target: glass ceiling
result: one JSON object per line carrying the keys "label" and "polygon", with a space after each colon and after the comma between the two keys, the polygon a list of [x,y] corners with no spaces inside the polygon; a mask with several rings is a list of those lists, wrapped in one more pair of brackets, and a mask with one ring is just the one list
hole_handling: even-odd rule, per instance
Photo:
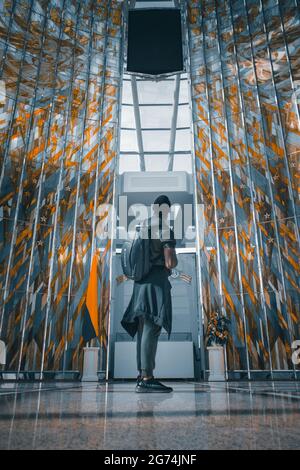
{"label": "glass ceiling", "polygon": [[[187,73],[175,74],[159,81],[138,77],[131,74],[124,73],[122,98],[120,156],[119,174],[128,171],[183,171],[192,172],[191,155],[191,123],[189,100]],[[155,6],[174,7],[174,1],[143,1],[131,3],[131,7],[141,8]]]}
{"label": "glass ceiling", "polygon": [[130,171],[163,171],[182,170],[191,172],[191,143],[190,110],[188,99],[188,85],[186,74],[177,75],[157,82],[134,77],[125,73],[123,81],[123,90],[121,116],[121,138],[120,149],[121,155],[119,172]]}

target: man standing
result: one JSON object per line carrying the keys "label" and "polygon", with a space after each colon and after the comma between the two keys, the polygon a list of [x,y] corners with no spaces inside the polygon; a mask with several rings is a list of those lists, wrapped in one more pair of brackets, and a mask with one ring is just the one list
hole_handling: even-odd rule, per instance
{"label": "man standing", "polygon": [[158,340],[162,327],[167,331],[169,340],[171,332],[172,322],[171,285],[168,278],[172,270],[177,264],[177,260],[175,248],[176,242],[173,230],[169,227],[168,218],[171,205],[169,198],[162,194],[154,202],[153,216],[147,221],[150,235],[150,257],[151,269],[147,276],[139,281],[135,281],[132,296],[121,323],[125,330],[133,337],[137,334],[137,368],[139,372],[137,380],[136,392],[140,393],[155,392],[172,392],[172,388],[164,385],[155,378],[153,374]]}

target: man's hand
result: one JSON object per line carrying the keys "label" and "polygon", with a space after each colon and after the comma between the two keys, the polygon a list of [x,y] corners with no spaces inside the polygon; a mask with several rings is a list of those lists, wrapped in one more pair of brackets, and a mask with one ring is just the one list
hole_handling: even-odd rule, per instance
{"label": "man's hand", "polygon": [[176,254],[175,248],[171,248],[167,247],[164,249],[165,267],[170,270],[171,270],[177,266],[178,262]]}
{"label": "man's hand", "polygon": [[123,282],[128,280],[128,278],[123,274],[116,277],[117,284],[121,284]]}

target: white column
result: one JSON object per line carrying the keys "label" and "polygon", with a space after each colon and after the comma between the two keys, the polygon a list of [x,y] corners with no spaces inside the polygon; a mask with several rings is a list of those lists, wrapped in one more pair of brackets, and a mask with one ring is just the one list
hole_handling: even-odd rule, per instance
{"label": "white column", "polygon": [[211,381],[226,381],[225,374],[224,348],[221,346],[212,346],[207,348],[209,352],[209,376],[208,380]]}
{"label": "white column", "polygon": [[0,340],[0,365],[5,365],[6,363],[6,347],[4,341]]}
{"label": "white column", "polygon": [[98,362],[99,352],[100,348],[96,347],[87,347],[85,348],[84,349],[84,360],[82,380],[84,382],[98,382],[98,374],[97,376],[98,368]]}

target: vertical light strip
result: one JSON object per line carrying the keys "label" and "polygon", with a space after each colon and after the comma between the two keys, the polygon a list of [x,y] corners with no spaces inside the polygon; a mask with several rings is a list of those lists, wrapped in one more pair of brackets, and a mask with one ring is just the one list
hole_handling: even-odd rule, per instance
{"label": "vertical light strip", "polygon": [[[4,65],[6,60],[8,47],[9,45],[9,40],[15,13],[16,6],[17,2],[17,0],[13,0],[12,7],[10,14],[6,38],[5,41],[5,45],[2,58],[1,59],[0,73],[0,77],[2,77]],[[31,16],[31,11],[32,9],[30,7],[29,12]],[[32,5],[33,1],[32,3],[31,1],[31,7]]]}
{"label": "vertical light strip", "polygon": [[[50,307],[49,307],[51,300],[51,287],[47,293],[47,305],[44,322],[43,342],[41,360],[40,381],[43,377],[45,354],[46,348],[46,342],[48,323],[49,311]],[[45,159],[47,146],[43,153],[43,157],[42,168],[40,179],[40,184],[36,211],[37,211],[36,215],[34,231],[33,240],[33,246],[32,250],[34,250],[34,246],[36,238],[38,217],[40,206],[41,201],[42,187],[42,182],[44,174],[45,168]],[[51,126],[53,111],[53,106],[51,106],[50,116],[49,116],[46,142],[49,142]],[[55,87],[53,93],[53,101],[55,97]],[[49,332],[49,339],[50,337],[50,330]],[[56,74],[57,72],[57,66],[56,68]],[[84,137],[84,131],[83,134]]]}
{"label": "vertical light strip", "polygon": [[[75,79],[74,77],[75,73],[75,51],[78,38],[78,29],[80,10],[82,6],[79,1],[79,6],[77,12],[77,19],[75,29],[75,34],[73,52],[72,63],[71,84],[68,95],[68,106],[66,128],[63,147],[65,152],[67,143],[69,127],[70,123],[70,111],[72,107],[72,102],[73,86]],[[59,205],[61,201],[61,197],[62,183],[64,168],[64,161],[62,158],[61,164],[60,179],[59,179],[57,199],[55,215],[55,221],[54,225],[55,227],[54,234],[53,245],[51,249],[52,256],[51,261],[51,274],[49,277],[49,288],[52,282],[55,249],[57,228],[58,221]],[[65,340],[62,368],[64,372],[66,369],[66,354],[68,346],[68,333],[70,314],[70,308],[69,295],[68,297],[66,317],[64,322],[63,333]],[[46,305],[50,310],[50,305]]]}
{"label": "vertical light strip", "polygon": [[274,96],[278,115],[279,121],[280,135],[282,142],[284,157],[285,164],[287,175],[289,194],[292,205],[293,214],[294,218],[296,235],[297,236],[298,244],[300,245],[299,227],[298,220],[296,214],[294,196],[293,190],[291,184],[291,177],[287,155],[286,142],[283,130],[283,123],[279,105],[279,99],[277,89],[277,87],[274,76],[274,66],[271,52],[270,47],[268,30],[267,29],[265,13],[263,2],[260,0],[261,10],[262,8],[262,14],[264,25],[264,33],[265,33],[268,56],[271,68],[272,83],[274,90]]}
{"label": "vertical light strip", "polygon": [[[31,2],[27,18],[26,19],[27,28],[26,30],[24,42],[22,50],[22,55],[19,68],[18,79],[16,87],[16,91],[13,108],[10,118],[9,126],[6,143],[5,143],[3,159],[2,169],[0,177],[0,189],[2,189],[3,182],[5,174],[5,170],[8,157],[14,123],[17,110],[18,101],[21,82],[22,81],[23,69],[27,47],[28,39],[28,29],[31,23],[31,19],[34,0],[31,0]],[[7,41],[6,53],[3,59],[2,65],[1,76],[3,73],[4,64],[6,57],[8,47],[8,43]],[[31,106],[34,107],[34,101]],[[9,26],[12,28],[12,25]]]}
{"label": "vertical light strip", "polygon": [[138,94],[137,81],[135,76],[131,74],[131,83],[133,100],[135,120],[136,126],[136,131],[138,147],[139,151],[140,169],[142,171],[146,171],[145,164],[144,151],[143,144],[143,140],[141,128],[141,124],[139,104]]}
{"label": "vertical light strip", "polygon": [[[48,318],[51,304],[51,287],[53,276],[53,269],[54,261],[56,253],[56,241],[58,226],[58,221],[59,207],[61,194],[63,173],[64,171],[64,154],[61,159],[59,173],[59,178],[56,191],[56,201],[54,217],[53,232],[51,244],[51,256],[49,260],[49,273],[47,289],[46,311],[45,316],[45,328],[47,327],[47,323],[46,319]],[[67,98],[67,105],[65,125],[66,130],[65,133],[63,145],[63,150],[65,153],[67,141],[69,128],[70,114],[72,103],[72,97],[74,81],[75,57],[76,56],[75,51],[78,32],[79,16],[81,5],[81,1],[78,1],[77,4],[76,15],[77,13],[76,22],[74,40],[74,44],[72,54],[71,77],[71,82],[68,93]]]}
{"label": "vertical light strip", "polygon": [[249,188],[251,201],[253,225],[254,225],[255,240],[257,251],[257,255],[259,276],[260,290],[259,294],[261,306],[263,311],[266,330],[267,343],[271,376],[273,380],[273,372],[270,343],[267,315],[264,296],[264,291],[261,260],[260,247],[256,217],[255,210],[253,188],[252,182],[253,180],[253,176],[250,162],[249,149],[249,141],[246,129],[246,112],[243,94],[241,91],[241,76],[240,67],[237,54],[237,40],[234,25],[231,1],[229,3],[231,23],[233,36],[234,52],[236,67],[236,73],[238,84],[238,91],[241,104],[242,113],[241,114],[244,137],[246,143],[245,150],[247,164],[250,183]]}
{"label": "vertical light strip", "polygon": [[239,294],[240,292],[244,329],[244,336],[246,356],[247,372],[248,379],[250,379],[249,353],[247,340],[248,332],[245,310],[244,297],[242,282],[242,278],[239,251],[240,253],[239,243],[237,223],[235,198],[234,189],[232,169],[232,153],[228,128],[228,113],[225,98],[224,66],[221,56],[220,29],[218,14],[218,9],[216,0],[215,1],[215,11],[217,28],[217,32],[218,50],[220,59],[221,67],[222,95],[225,106],[225,115],[224,117],[226,133],[226,141],[227,151],[229,163],[229,168],[230,184],[232,205],[234,225],[234,229],[236,244],[236,255],[238,272]]}
{"label": "vertical light strip", "polygon": [[[201,11],[202,17],[201,21],[202,37],[203,49],[203,53],[205,72],[205,85],[207,102],[208,106],[207,108],[209,128],[209,141],[210,155],[211,175],[213,195],[213,199],[215,227],[215,234],[216,250],[218,274],[219,306],[223,313],[227,314],[224,305],[222,282],[221,257],[220,259],[219,229],[219,226],[217,212],[217,201],[215,183],[214,174],[215,176],[215,168],[213,158],[212,133],[212,121],[210,109],[211,105],[208,87],[207,62],[206,55],[206,40],[204,27],[205,19],[205,13],[203,3],[201,6]],[[224,345],[225,366],[226,370],[226,379],[228,376],[228,370],[227,351]],[[201,0],[199,0],[201,4]]]}
{"label": "vertical light strip", "polygon": [[[258,80],[257,73],[255,65],[254,56],[254,50],[252,36],[250,29],[250,22],[248,10],[247,0],[243,0],[243,2],[245,9],[247,21],[247,28],[250,41],[251,55],[251,60],[254,73],[255,85],[258,101],[258,106],[261,118],[261,122],[263,134],[263,143],[265,152],[264,153],[267,171],[268,171],[268,184],[270,195],[272,211],[274,218],[274,226],[277,246],[279,255],[278,260],[280,273],[283,290],[285,305],[287,302],[287,298],[285,282],[284,273],[282,264],[280,244],[279,237],[278,224],[276,215],[275,206],[272,187],[270,179],[270,170],[269,163],[267,155],[267,150],[265,130],[263,120],[263,115],[262,110],[261,99],[258,84]],[[288,334],[291,345],[292,339],[291,335],[292,327],[290,316],[286,310],[287,315],[288,327]],[[293,365],[294,374],[295,372],[295,365]]]}
{"label": "vertical light strip", "polygon": [[[95,189],[94,200],[92,228],[92,240],[91,251],[92,256],[95,248],[96,230],[96,220],[97,204],[97,200],[99,184],[99,169],[101,157],[101,144],[103,133],[103,121],[104,105],[105,97],[106,75],[107,51],[108,36],[109,30],[109,19],[111,11],[111,0],[109,0],[109,5],[107,5],[106,17],[105,34],[105,38],[103,50],[103,58],[104,58],[102,75],[101,86],[101,94],[100,101],[101,99],[100,116],[100,121],[99,123],[100,127],[98,141],[99,143],[97,159],[96,170]],[[92,261],[92,257],[91,255],[90,267],[91,269]]]}
{"label": "vertical light strip", "polygon": [[[292,69],[291,62],[289,47],[287,40],[287,34],[285,30],[284,19],[282,10],[281,1],[279,0],[278,3],[279,13],[281,24],[281,29],[284,42],[286,55],[289,69],[289,77],[291,81],[291,85],[294,92],[295,91],[297,90],[297,86],[295,84],[294,74]],[[300,127],[300,113],[298,104],[296,102],[296,108],[299,125]]]}
{"label": "vertical light strip", "polygon": [[194,130],[193,116],[196,115],[195,105],[192,94],[192,76],[191,53],[191,46],[192,40],[190,31],[187,20],[187,0],[181,0],[181,9],[186,33],[185,34],[185,39],[188,43],[187,66],[187,72],[189,88],[190,118],[191,126],[193,126],[193,130],[191,134],[191,144],[192,168],[194,200],[194,209],[196,229],[196,248],[197,282],[197,286],[199,290],[199,298],[197,302],[199,306],[199,311],[197,315],[199,346],[200,347],[201,363],[202,379],[205,379],[205,374],[206,366],[205,362],[204,329],[204,313],[203,302],[202,281],[200,248],[200,232],[199,234],[200,223],[198,209],[196,166],[195,144],[196,136]]}
{"label": "vertical light strip", "polygon": [[[70,315],[71,299],[71,295],[73,283],[73,277],[74,275],[73,270],[75,257],[76,245],[76,230],[77,226],[78,206],[78,202],[80,194],[80,187],[83,152],[85,135],[87,120],[87,114],[88,108],[87,104],[88,92],[90,80],[91,58],[92,54],[93,36],[93,32],[95,16],[91,15],[90,30],[88,51],[88,63],[87,70],[86,85],[84,93],[84,98],[85,106],[83,122],[83,128],[80,145],[80,153],[77,174],[76,194],[75,201],[75,207],[73,225],[73,231],[71,247],[71,255],[69,277],[68,285],[67,302],[66,329],[66,336],[68,333]],[[93,0],[91,9],[93,10],[95,5],[95,0]],[[45,329],[44,340],[46,339],[46,331]],[[64,368],[66,358],[64,354]],[[44,344],[43,349],[44,351]]]}
{"label": "vertical light strip", "polygon": [[[121,41],[119,63],[119,85],[117,102],[118,110],[118,121],[117,154],[114,169],[113,194],[113,207],[115,211],[118,206],[117,199],[117,183],[119,176],[120,147],[121,119],[122,96],[123,86],[124,64],[125,33],[125,18],[128,5],[124,2],[122,7],[121,30]],[[109,308],[107,332],[108,332],[108,340],[106,362],[106,380],[110,379],[109,374],[110,357],[111,345],[111,326],[112,298],[114,290],[112,277],[114,273],[113,266],[113,258],[115,250],[116,241],[114,237],[117,227],[115,226],[116,218],[113,213],[113,221],[111,229],[111,237],[112,241],[111,248],[109,266],[109,270],[110,274],[109,279],[110,292],[109,299]]]}
{"label": "vertical light strip", "polygon": [[[103,65],[101,85],[101,96],[100,119],[100,128],[98,140],[99,144],[97,158],[96,170],[95,185],[94,202],[92,224],[92,233],[91,254],[89,272],[91,269],[94,251],[96,246],[96,224],[97,206],[99,183],[99,171],[100,161],[102,157],[101,152],[101,146],[103,134],[103,124],[105,95],[106,79],[107,57],[108,52],[107,49],[109,29],[109,18],[110,20],[112,6],[111,5],[111,0],[109,0],[106,7],[105,32],[105,37],[103,51]],[[103,346],[104,345],[100,344],[100,357],[102,357],[103,351]]]}
{"label": "vertical light strip", "polygon": [[[33,266],[34,256],[36,245],[37,232],[39,221],[39,216],[42,190],[45,167],[45,160],[50,138],[50,134],[52,121],[53,111],[56,94],[56,88],[59,58],[61,47],[61,42],[64,28],[65,0],[63,0],[62,15],[60,25],[60,29],[56,54],[54,78],[51,101],[50,102],[50,112],[47,125],[47,129],[45,141],[45,147],[43,151],[42,162],[42,166],[38,184],[39,188],[35,213],[34,222],[34,227],[32,237],[32,243],[27,277],[24,312],[23,314],[21,331],[21,341],[17,371],[18,377],[20,372],[22,360],[27,314],[29,301],[29,297],[31,293],[30,286],[32,281],[31,277]],[[48,289],[47,296],[47,301],[50,294],[50,289]]]}
{"label": "vertical light strip", "polygon": [[181,74],[176,74],[175,79],[175,87],[174,94],[173,111],[171,124],[170,143],[169,148],[169,152],[168,171],[173,171],[174,161],[174,154],[176,138],[177,121],[178,113],[179,96],[180,90],[180,82]]}
{"label": "vertical light strip", "polygon": [[[34,97],[32,103],[29,120],[29,124],[25,140],[21,173],[17,192],[18,196],[15,211],[13,226],[12,235],[5,279],[3,302],[1,313],[0,326],[0,336],[2,331],[4,317],[6,300],[7,300],[9,293],[9,283],[11,271],[12,258],[14,251],[14,247],[16,240],[18,216],[19,209],[23,192],[23,185],[25,174],[25,169],[27,161],[29,143],[34,117],[34,105],[36,101],[37,93],[40,77],[41,66],[43,54],[43,50],[45,41],[45,33],[48,21],[48,10],[52,4],[48,3],[47,9],[45,15],[43,25],[41,46],[39,54],[37,73],[34,91]],[[3,181],[1,178],[0,184],[0,188]],[[3,165],[3,176],[5,169]],[[7,145],[9,146],[9,141]]]}
{"label": "vertical light strip", "polygon": [[203,52],[205,71],[205,87],[206,97],[208,105],[207,111],[208,115],[208,126],[209,138],[210,158],[210,162],[212,175],[211,175],[213,194],[214,215],[215,225],[216,248],[217,256],[218,275],[218,279],[219,301],[223,312],[224,310],[223,300],[222,279],[222,275],[220,255],[219,236],[219,227],[217,213],[217,203],[215,183],[214,177],[215,171],[213,157],[212,134],[212,121],[210,109],[211,105],[208,87],[207,64],[206,55],[206,46],[205,27],[204,22],[205,14],[204,7],[201,0],[199,0],[201,11],[202,17],[201,22],[202,36]]}

